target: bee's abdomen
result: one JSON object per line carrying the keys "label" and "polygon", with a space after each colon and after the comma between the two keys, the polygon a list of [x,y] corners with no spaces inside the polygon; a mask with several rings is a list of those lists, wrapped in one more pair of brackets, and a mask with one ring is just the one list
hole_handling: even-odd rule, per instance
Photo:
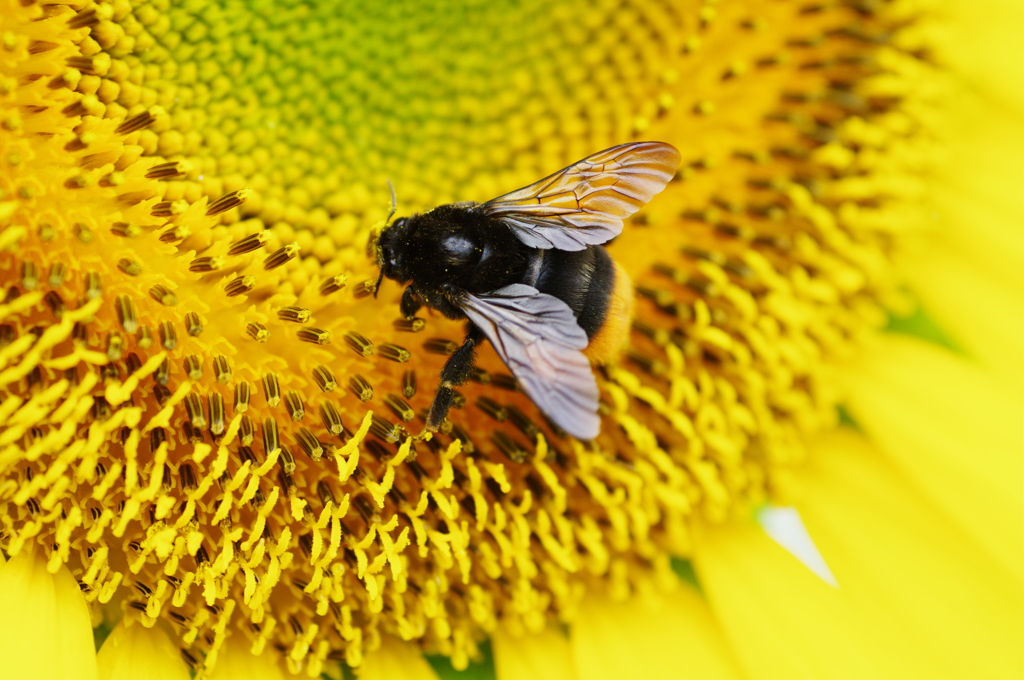
{"label": "bee's abdomen", "polygon": [[613,261],[602,246],[590,246],[582,251],[545,250],[543,254],[543,260],[535,287],[541,292],[558,297],[568,304],[577,318],[577,322],[592,340],[606,322],[619,276]]}

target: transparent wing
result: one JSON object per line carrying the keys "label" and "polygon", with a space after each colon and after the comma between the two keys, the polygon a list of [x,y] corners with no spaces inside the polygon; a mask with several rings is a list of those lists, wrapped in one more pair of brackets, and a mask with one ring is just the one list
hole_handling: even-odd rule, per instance
{"label": "transparent wing", "polygon": [[587,440],[595,438],[601,429],[598,414],[598,389],[588,360],[581,351],[588,345],[588,338],[566,303],[559,299],[522,284],[513,284],[485,295],[475,296],[467,293],[459,306],[473,323],[481,329],[533,402],[559,427],[579,439]]}
{"label": "transparent wing", "polygon": [[681,160],[680,152],[669,144],[658,142],[637,142],[613,147],[594,154],[536,183],[482,204],[477,210],[500,219],[514,229],[519,239],[529,247],[575,251],[606,242],[622,232],[623,220],[637,211],[665,187],[674,174]]}

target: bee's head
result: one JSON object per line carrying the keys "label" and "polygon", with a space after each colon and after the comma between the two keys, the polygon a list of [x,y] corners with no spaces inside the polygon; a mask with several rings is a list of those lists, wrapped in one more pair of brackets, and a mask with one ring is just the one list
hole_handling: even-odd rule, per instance
{"label": "bee's head", "polygon": [[385,276],[400,283],[406,283],[409,279],[405,266],[405,253],[408,247],[408,238],[413,218],[407,218],[403,217],[384,227],[377,237],[377,256],[380,269],[380,274],[377,284],[378,288],[381,281]]}
{"label": "bee's head", "polygon": [[394,185],[388,180],[388,185],[391,195],[391,207],[380,232],[374,232],[370,242],[376,251],[380,272],[374,288],[374,298],[385,276],[402,283],[408,280],[402,264],[406,235],[410,228],[409,218],[400,218],[390,225],[390,221],[396,211],[397,203]]}

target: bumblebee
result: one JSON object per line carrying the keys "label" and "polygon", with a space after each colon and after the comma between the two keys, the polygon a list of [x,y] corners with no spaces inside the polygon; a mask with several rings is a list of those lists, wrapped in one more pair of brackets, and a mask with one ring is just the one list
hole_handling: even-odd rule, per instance
{"label": "bumblebee", "polygon": [[680,153],[671,145],[658,142],[639,142],[615,146],[587,157],[531,185],[483,203],[465,202],[442,205],[422,214],[399,218],[381,230],[376,248],[380,270],[377,289],[385,276],[406,286],[399,305],[402,316],[410,319],[425,305],[453,320],[468,319],[465,342],[449,357],[440,374],[441,383],[427,417],[427,430],[436,431],[452,406],[456,388],[467,380],[474,366],[475,348],[487,338],[531,400],[561,429],[584,441],[599,435],[598,389],[590,364],[611,361],[626,343],[633,303],[632,286],[628,276],[601,246],[621,233],[624,221],[665,188],[680,163]]}

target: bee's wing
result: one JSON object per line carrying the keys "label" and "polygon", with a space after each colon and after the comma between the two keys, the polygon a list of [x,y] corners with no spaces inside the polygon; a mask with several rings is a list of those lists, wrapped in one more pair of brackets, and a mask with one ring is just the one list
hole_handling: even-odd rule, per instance
{"label": "bee's wing", "polygon": [[600,421],[597,415],[598,391],[589,361],[581,352],[588,344],[587,333],[578,325],[570,307],[561,300],[523,284],[513,284],[484,295],[464,294],[459,306],[472,322],[482,330],[529,397],[554,423],[571,435],[584,440],[593,439],[600,432]]}
{"label": "bee's wing", "polygon": [[594,154],[536,183],[482,204],[477,210],[501,220],[512,228],[523,243],[533,248],[575,251],[606,242],[622,232],[623,220],[638,210],[667,185],[680,163],[681,155],[675,147],[662,142],[637,142],[613,147]]}

